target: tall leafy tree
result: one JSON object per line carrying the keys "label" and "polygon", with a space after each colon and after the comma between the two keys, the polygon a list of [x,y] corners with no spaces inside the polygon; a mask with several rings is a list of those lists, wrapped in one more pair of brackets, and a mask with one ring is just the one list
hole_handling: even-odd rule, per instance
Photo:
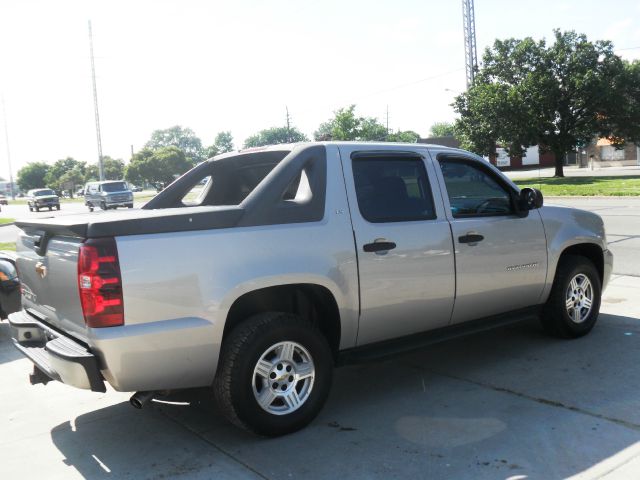
{"label": "tall leafy tree", "polygon": [[308,141],[307,137],[295,127],[274,127],[262,130],[246,139],[244,143],[245,148],[257,147],[261,146],[292,143]]}
{"label": "tall leafy tree", "polygon": [[481,154],[493,153],[496,143],[502,143],[511,153],[520,154],[525,147],[536,144],[553,152],[556,158],[556,176],[563,176],[563,161],[566,153],[598,136],[609,136],[617,144],[640,137],[640,124],[623,126],[625,118],[634,118],[633,111],[623,110],[619,103],[628,100],[632,87],[632,67],[626,68],[622,59],[614,54],[612,44],[607,41],[590,42],[584,34],[555,30],[553,44],[549,45],[543,40],[537,42],[530,38],[498,40],[484,53],[482,66],[471,89],[456,98],[454,108],[461,116],[455,125],[466,146]]}
{"label": "tall leafy tree", "polygon": [[204,152],[201,141],[190,128],[184,128],[181,126],[177,125],[170,128],[156,130],[152,133],[151,138],[145,145],[145,148],[153,150],[159,149],[165,147],[173,146],[177,147],[184,152],[185,156],[194,164],[204,159]]}
{"label": "tall leafy tree", "polygon": [[46,184],[45,181],[45,177],[50,167],[51,166],[43,162],[32,162],[34,163],[29,163],[20,169],[17,173],[17,183],[21,190],[28,190],[38,188],[44,188]]}

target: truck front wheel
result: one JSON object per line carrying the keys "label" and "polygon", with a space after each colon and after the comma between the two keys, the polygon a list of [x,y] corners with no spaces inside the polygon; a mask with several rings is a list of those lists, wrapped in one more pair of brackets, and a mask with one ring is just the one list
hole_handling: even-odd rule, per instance
{"label": "truck front wheel", "polygon": [[596,322],[599,312],[601,297],[601,284],[600,277],[593,263],[585,257],[574,255],[566,255],[560,259],[550,295],[541,317],[543,327],[548,334],[563,338],[575,338],[583,336],[590,332]]}
{"label": "truck front wheel", "polygon": [[312,421],[325,403],[332,380],[333,361],[330,348],[324,335],[308,322],[296,315],[279,312],[270,312],[251,317],[237,326],[223,343],[219,365],[213,387],[216,399],[222,411],[230,421],[240,427],[264,436],[279,436],[299,430]]}

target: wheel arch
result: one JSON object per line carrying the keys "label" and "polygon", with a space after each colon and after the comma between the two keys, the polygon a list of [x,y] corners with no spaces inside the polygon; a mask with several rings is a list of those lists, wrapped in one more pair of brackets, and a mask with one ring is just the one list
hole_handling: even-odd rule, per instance
{"label": "wheel arch", "polygon": [[[561,253],[558,260],[558,264],[565,257],[568,255],[581,256],[590,260],[595,266],[600,278],[601,284],[604,282],[604,254],[600,245],[593,243],[579,243],[566,247]],[[557,264],[556,266],[556,272],[557,270]]]}
{"label": "wheel arch", "polygon": [[338,353],[342,333],[340,313],[336,299],[332,292],[325,286],[311,283],[294,283],[289,284],[269,286],[250,291],[243,294],[235,300],[229,309],[225,322],[222,338],[222,342],[240,322],[256,314],[271,311],[277,311],[291,313],[299,315],[317,325],[327,340],[335,357]]}

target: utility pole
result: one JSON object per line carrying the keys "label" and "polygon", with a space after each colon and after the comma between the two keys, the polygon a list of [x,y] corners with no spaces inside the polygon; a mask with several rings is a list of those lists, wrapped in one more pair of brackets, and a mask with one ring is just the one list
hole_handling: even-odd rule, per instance
{"label": "utility pole", "polygon": [[9,183],[10,193],[12,200],[15,200],[15,194],[13,186],[13,180],[11,164],[11,159],[9,142],[8,127],[7,121],[6,108],[3,94],[2,99],[3,114],[4,120],[5,139],[7,154],[7,159],[9,174]]}
{"label": "utility pole", "polygon": [[477,70],[477,58],[476,35],[475,23],[474,2],[473,0],[462,0],[464,38],[465,58],[466,80],[467,89],[473,84],[476,68]]}
{"label": "utility pole", "polygon": [[287,140],[290,144],[292,140],[291,138],[290,119],[289,111],[288,110],[288,106],[286,106],[286,116],[287,136]]}
{"label": "utility pole", "polygon": [[386,113],[385,117],[386,121],[386,127],[387,135],[389,135],[389,108],[387,104],[386,109]]}
{"label": "utility pole", "polygon": [[91,21],[89,19],[88,24],[89,32],[90,52],[92,79],[94,102],[95,119],[97,140],[98,154],[99,177],[100,181],[104,181],[104,175],[103,160],[101,140],[101,134],[99,117],[98,102],[96,82],[94,58],[93,48],[92,31]]}

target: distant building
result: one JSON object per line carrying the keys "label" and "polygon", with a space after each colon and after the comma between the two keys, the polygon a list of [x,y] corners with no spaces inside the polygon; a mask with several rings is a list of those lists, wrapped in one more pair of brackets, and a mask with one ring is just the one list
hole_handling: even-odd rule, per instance
{"label": "distant building", "polygon": [[[11,194],[10,182],[4,181],[0,181],[0,194],[7,196],[10,196]],[[19,188],[17,184],[14,181],[13,186],[13,191],[15,195],[19,192]]]}
{"label": "distant building", "polygon": [[416,143],[430,144],[444,146],[454,148],[460,148],[460,143],[455,137],[451,136],[445,136],[441,137],[419,138]]}
{"label": "distant building", "polygon": [[602,138],[592,142],[584,149],[584,153],[581,157],[580,166],[585,167],[589,167],[592,160],[594,167],[637,166],[640,166],[640,145],[632,143],[627,143],[623,149],[616,149],[609,140]]}
{"label": "distant building", "polygon": [[[623,149],[616,149],[609,140],[602,138],[590,143],[587,147],[576,152],[570,152],[565,157],[564,165],[577,165],[583,168],[590,167],[592,161],[595,168],[618,166],[640,166],[640,144],[627,143]],[[541,154],[538,145],[527,148],[524,156],[508,155],[505,149],[500,147],[496,148],[496,154],[484,158],[488,161],[502,170],[510,170],[544,168],[555,167],[555,155],[551,152],[546,151]],[[455,148],[460,148],[460,143],[454,136],[441,137],[419,138],[418,143],[438,145]]]}

